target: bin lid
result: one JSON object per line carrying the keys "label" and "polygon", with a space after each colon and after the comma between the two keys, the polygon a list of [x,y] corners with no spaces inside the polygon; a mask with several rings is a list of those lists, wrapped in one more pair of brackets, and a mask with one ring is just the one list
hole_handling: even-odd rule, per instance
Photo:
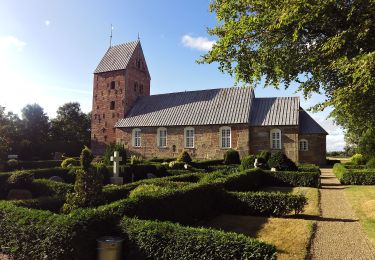
{"label": "bin lid", "polygon": [[97,239],[97,242],[111,243],[116,242],[121,242],[125,239],[119,237],[109,236],[103,236],[105,237],[101,237]]}

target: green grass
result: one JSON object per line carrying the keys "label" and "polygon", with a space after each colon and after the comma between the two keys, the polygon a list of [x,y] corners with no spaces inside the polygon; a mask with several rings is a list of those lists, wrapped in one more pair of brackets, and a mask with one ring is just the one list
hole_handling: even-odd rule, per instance
{"label": "green grass", "polygon": [[372,185],[370,186],[363,185],[359,186],[353,186],[346,187],[345,193],[361,224],[373,245],[375,246],[375,186]]}
{"label": "green grass", "polygon": [[290,218],[270,218],[249,216],[227,215],[222,215],[215,218],[206,225],[208,226],[226,231],[230,231],[239,233],[254,237],[268,243],[274,244],[277,248],[278,254],[278,259],[305,259],[307,252],[307,247],[310,241],[315,220],[308,220],[312,217],[319,216],[319,197],[318,189],[314,188],[302,187],[291,188],[287,187],[266,187],[264,191],[275,191],[297,193],[304,193],[308,199],[308,203],[302,215],[298,216],[290,216]]}

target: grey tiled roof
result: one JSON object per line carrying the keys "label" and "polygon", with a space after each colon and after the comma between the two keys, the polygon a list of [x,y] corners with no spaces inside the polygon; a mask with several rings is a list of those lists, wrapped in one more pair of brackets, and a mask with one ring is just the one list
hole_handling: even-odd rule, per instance
{"label": "grey tiled roof", "polygon": [[115,127],[131,127],[154,126],[172,126],[180,125],[182,126],[195,125],[229,124],[249,123],[251,103],[254,96],[253,88],[244,88],[236,87],[234,88],[214,89],[165,94],[140,97],[125,118],[118,121]]}
{"label": "grey tiled roof", "polygon": [[299,115],[300,119],[299,130],[300,133],[305,134],[328,134],[309,114],[304,110],[301,108]]}
{"label": "grey tiled roof", "polygon": [[299,108],[300,106],[298,97],[276,97],[272,98],[255,98],[251,110],[251,119],[250,124],[253,126],[284,125],[298,125],[299,121]]}
{"label": "grey tiled roof", "polygon": [[94,72],[95,73],[99,73],[103,72],[119,70],[126,69],[127,66],[137,46],[140,43],[139,40],[127,43],[113,46],[109,48],[97,67]]}

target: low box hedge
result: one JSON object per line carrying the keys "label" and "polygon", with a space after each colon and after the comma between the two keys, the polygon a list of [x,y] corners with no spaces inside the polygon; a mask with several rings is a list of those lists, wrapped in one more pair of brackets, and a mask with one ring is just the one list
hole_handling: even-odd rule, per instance
{"label": "low box hedge", "polygon": [[231,233],[210,229],[202,228],[185,227],[175,223],[143,220],[125,217],[120,224],[120,229],[124,237],[126,238],[124,251],[125,259],[222,259],[276,259],[276,248],[272,245],[267,244],[241,234]]}
{"label": "low box hedge", "polygon": [[302,165],[298,165],[298,171],[301,172],[319,172],[320,174],[320,167],[314,164],[300,164]]}
{"label": "low box hedge", "polygon": [[292,212],[296,214],[302,212],[304,207],[307,203],[307,199],[304,195],[296,194],[292,194],[277,192],[227,192],[223,194],[223,198],[220,202],[219,206],[221,206],[223,211],[230,214],[249,215],[272,216],[283,216]]}
{"label": "low box hedge", "polygon": [[38,197],[53,196],[65,197],[66,194],[74,191],[74,186],[75,185],[66,183],[53,181],[52,180],[42,179],[35,179],[32,184],[30,191],[31,191],[34,197]]}
{"label": "low box hedge", "polygon": [[59,213],[65,201],[65,198],[60,196],[56,196],[50,197],[51,196],[47,197],[40,197],[35,199],[27,200],[15,200],[10,202],[15,205],[21,207],[26,207],[26,208],[42,210],[47,210],[55,213]]}
{"label": "low box hedge", "polygon": [[9,171],[21,170],[36,169],[49,168],[60,167],[62,161],[60,160],[49,160],[29,161],[21,161],[17,160],[17,162],[14,166],[6,165],[6,170]]}
{"label": "low box hedge", "polygon": [[340,182],[341,184],[348,185],[374,185],[375,183],[375,170],[367,169],[348,169],[342,164],[335,164],[333,168],[333,172]]}
{"label": "low box hedge", "polygon": [[307,187],[316,187],[316,188],[320,187],[320,172],[313,171],[309,172],[289,171],[263,171],[262,178],[262,186],[276,186]]}

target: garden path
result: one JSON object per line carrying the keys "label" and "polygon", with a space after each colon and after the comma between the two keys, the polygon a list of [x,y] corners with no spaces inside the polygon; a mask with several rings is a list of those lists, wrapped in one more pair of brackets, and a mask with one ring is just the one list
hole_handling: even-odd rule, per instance
{"label": "garden path", "polygon": [[321,216],[317,222],[316,231],[312,243],[310,253],[310,259],[375,259],[375,249],[364,232],[345,196],[343,190],[345,186],[341,185],[338,180],[334,175],[331,169],[321,169],[322,173],[321,178],[320,200],[321,212]]}

